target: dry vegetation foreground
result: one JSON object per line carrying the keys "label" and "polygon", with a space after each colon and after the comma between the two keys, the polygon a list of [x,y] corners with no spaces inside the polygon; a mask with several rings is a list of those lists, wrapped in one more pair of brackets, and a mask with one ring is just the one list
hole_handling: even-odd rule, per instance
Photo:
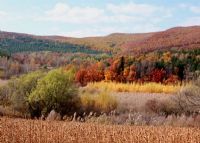
{"label": "dry vegetation foreground", "polygon": [[8,81],[6,80],[1,80],[0,78],[0,86],[2,86],[6,84],[7,84]]}
{"label": "dry vegetation foreground", "polygon": [[112,93],[112,95],[117,98],[118,104],[118,109],[123,110],[121,109],[125,110],[130,111],[130,110],[140,112],[144,112],[144,111],[146,108],[145,107],[148,101],[155,100],[155,98],[158,102],[165,103],[167,102],[169,106],[170,105],[172,101],[171,102],[171,98],[175,97],[177,95],[173,94],[157,93],[136,93],[120,92],[119,92]]}
{"label": "dry vegetation foreground", "polygon": [[0,142],[3,143],[64,143],[80,142],[87,143],[106,143],[110,142],[111,143],[115,142],[122,143],[120,142],[133,143],[181,143],[185,142],[190,143],[200,143],[200,128],[185,128],[165,127],[137,126],[122,126],[102,125],[81,123],[69,122],[54,122],[42,121],[30,120],[16,119],[0,118]]}

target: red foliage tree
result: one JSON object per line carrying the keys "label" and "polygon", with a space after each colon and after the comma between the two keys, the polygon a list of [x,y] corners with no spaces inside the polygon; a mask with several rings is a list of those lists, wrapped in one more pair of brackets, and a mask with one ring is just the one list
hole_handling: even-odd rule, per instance
{"label": "red foliage tree", "polygon": [[104,72],[104,70],[102,66],[99,66],[102,64],[97,63],[97,64],[84,68],[80,68],[76,74],[75,78],[76,82],[77,82],[83,86],[84,86],[89,82],[97,82],[105,79]]}
{"label": "red foliage tree", "polygon": [[176,75],[170,75],[164,83],[167,84],[178,84],[179,80],[179,77]]}
{"label": "red foliage tree", "polygon": [[150,80],[153,82],[155,82],[160,83],[158,82],[162,83],[163,82],[165,77],[166,77],[166,71],[163,69],[155,69],[151,72],[150,76]]}
{"label": "red foliage tree", "polygon": [[112,62],[111,65],[105,72],[105,79],[108,80],[120,82],[126,82],[126,77],[126,76],[128,76],[123,74],[127,74],[129,73],[124,73],[125,71],[124,72],[125,64],[125,59],[124,57],[120,57],[120,58],[114,61],[113,60],[113,64]]}

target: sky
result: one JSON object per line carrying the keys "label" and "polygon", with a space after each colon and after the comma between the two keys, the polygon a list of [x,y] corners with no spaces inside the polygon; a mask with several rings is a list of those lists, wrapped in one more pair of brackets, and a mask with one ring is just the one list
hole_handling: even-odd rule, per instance
{"label": "sky", "polygon": [[26,33],[38,35],[58,35],[72,37],[104,36],[113,33],[144,33],[165,30],[173,27],[182,26],[187,26],[200,25],[200,0],[0,0],[0,30],[3,31]]}

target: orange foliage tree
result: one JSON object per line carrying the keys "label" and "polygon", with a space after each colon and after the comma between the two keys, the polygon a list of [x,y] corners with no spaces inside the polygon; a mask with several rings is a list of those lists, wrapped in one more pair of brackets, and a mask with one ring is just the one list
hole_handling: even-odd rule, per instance
{"label": "orange foliage tree", "polygon": [[85,68],[80,68],[76,74],[75,78],[76,82],[78,82],[80,85],[84,86],[89,82],[97,82],[105,79],[104,73],[104,69],[103,64],[99,63],[98,63],[96,64],[95,64]]}
{"label": "orange foliage tree", "polygon": [[120,57],[120,58],[114,61],[111,65],[105,72],[105,79],[107,80],[121,82],[125,82],[126,80],[124,76],[125,59],[124,57]]}

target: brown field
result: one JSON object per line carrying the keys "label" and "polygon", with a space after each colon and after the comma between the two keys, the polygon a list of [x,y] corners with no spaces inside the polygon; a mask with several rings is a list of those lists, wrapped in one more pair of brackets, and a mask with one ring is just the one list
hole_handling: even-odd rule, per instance
{"label": "brown field", "polygon": [[185,142],[190,143],[200,143],[200,128],[187,128],[165,127],[137,126],[130,126],[126,125],[122,126],[102,125],[81,123],[69,122],[59,122],[53,121],[55,122],[42,121],[30,120],[16,119],[0,118],[0,142],[3,143],[64,143],[73,143],[71,142],[77,143],[81,142],[86,143],[111,143],[115,142],[119,143],[123,142],[130,143],[181,143]]}
{"label": "brown field", "polygon": [[6,84],[7,82],[7,80],[1,80],[0,78],[0,86],[2,86]]}
{"label": "brown field", "polygon": [[124,111],[128,111],[132,110],[138,112],[144,112],[145,110],[146,103],[150,100],[154,100],[155,99],[160,102],[166,102],[170,104],[172,102],[171,99],[176,96],[175,94],[171,94],[157,93],[136,93],[120,92],[116,92],[111,94],[115,97],[117,97],[116,98],[118,102],[118,109],[122,110],[123,109]]}

